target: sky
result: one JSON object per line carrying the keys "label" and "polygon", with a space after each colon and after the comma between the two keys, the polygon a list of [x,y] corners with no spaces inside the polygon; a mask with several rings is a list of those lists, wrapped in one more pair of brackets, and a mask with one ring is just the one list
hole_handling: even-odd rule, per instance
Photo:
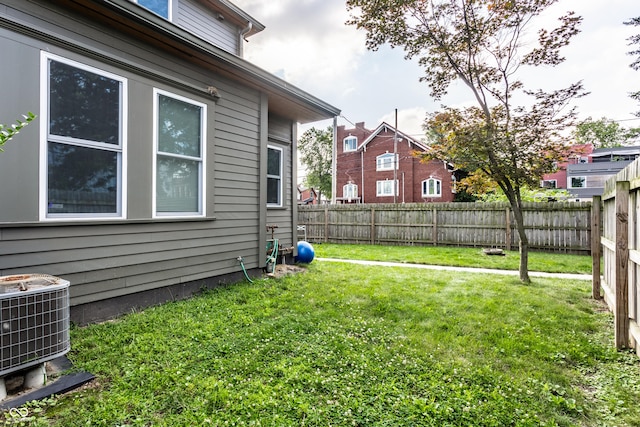
{"label": "sky", "polygon": [[[338,123],[349,128],[358,122],[364,122],[367,129],[374,129],[383,121],[395,126],[395,110],[399,130],[418,139],[424,135],[421,126],[427,113],[439,111],[443,105],[455,107],[472,105],[473,101],[468,88],[456,83],[440,101],[431,99],[428,84],[418,81],[424,72],[417,62],[405,59],[403,50],[385,46],[376,51],[367,51],[365,43],[366,33],[344,23],[350,18],[343,0],[231,0],[238,6],[265,26],[265,30],[251,37],[245,45],[245,59],[342,110]],[[627,37],[640,32],[640,27],[624,26],[623,22],[640,15],[639,0],[561,0],[546,12],[542,22],[550,22],[545,27],[552,28],[556,18],[570,10],[583,17],[581,31],[562,52],[567,61],[556,67],[538,67],[523,71],[522,78],[529,89],[559,89],[581,80],[590,94],[574,102],[580,119],[603,117],[620,122],[623,127],[640,127],[640,118],[634,117],[633,112],[640,110],[640,105],[628,96],[628,92],[640,90],[640,72],[628,67],[634,58],[626,53],[633,48],[628,45]],[[299,134],[313,126],[321,128],[331,125],[331,120],[300,126]]]}

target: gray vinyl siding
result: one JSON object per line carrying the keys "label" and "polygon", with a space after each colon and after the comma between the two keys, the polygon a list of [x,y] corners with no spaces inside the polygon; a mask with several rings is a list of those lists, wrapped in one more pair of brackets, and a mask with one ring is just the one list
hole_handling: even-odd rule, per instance
{"label": "gray vinyl siding", "polygon": [[225,20],[218,20],[211,11],[196,1],[192,0],[180,0],[178,3],[178,12],[175,20],[176,24],[216,46],[229,52],[235,54],[239,54],[239,29],[234,25]]}
{"label": "gray vinyl siding", "polygon": [[[83,24],[73,15],[50,4],[9,0],[0,9],[0,15],[15,16],[52,36],[75,41],[80,48],[32,38],[0,28],[0,52],[21,52],[0,68],[0,80],[16,102],[0,102],[0,119],[13,118],[26,111],[39,113],[40,54],[42,50],[119,75],[127,79],[129,85],[128,170],[128,214],[125,220],[117,221],[50,223],[38,221],[38,167],[40,123],[34,122],[9,143],[0,158],[0,275],[45,272],[71,281],[71,304],[76,305],[181,283],[219,276],[241,271],[236,257],[243,256],[247,268],[262,267],[263,261],[261,235],[260,170],[262,133],[263,96],[257,91],[202,69],[105,28]],[[153,88],[158,88],[207,104],[208,119],[207,142],[207,218],[194,220],[152,220],[151,193],[153,152],[152,129]],[[217,102],[202,89],[214,84],[222,97]],[[28,13],[12,9],[27,3],[30,8]],[[26,80],[18,74],[29,77],[28,83],[17,85],[9,82]],[[164,78],[158,79],[154,75],[175,77],[175,84]],[[152,70],[153,74],[139,73],[140,69]]]}
{"label": "gray vinyl siding", "polygon": [[281,244],[288,246],[295,246],[294,221],[295,219],[293,210],[296,205],[292,202],[295,195],[293,186],[294,178],[293,131],[295,124],[288,120],[275,116],[269,116],[269,126],[268,133],[269,145],[283,149],[283,194],[282,207],[267,208],[267,224],[272,224],[278,226],[274,234]]}

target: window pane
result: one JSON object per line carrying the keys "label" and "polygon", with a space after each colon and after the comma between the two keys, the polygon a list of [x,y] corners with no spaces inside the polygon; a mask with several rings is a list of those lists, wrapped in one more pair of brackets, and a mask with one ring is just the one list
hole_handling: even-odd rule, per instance
{"label": "window pane", "polygon": [[344,151],[355,151],[357,147],[357,138],[355,137],[348,137],[344,139]]}
{"label": "window pane", "polygon": [[281,166],[281,151],[269,148],[268,150],[268,154],[267,175],[280,176]]}
{"label": "window pane", "polygon": [[280,205],[280,179],[276,178],[267,178],[267,204],[273,204]]}
{"label": "window pane", "polygon": [[581,188],[585,187],[585,178],[583,177],[571,177],[571,187],[574,188]]}
{"label": "window pane", "polygon": [[199,162],[160,156],[159,155],[157,166],[156,205],[157,212],[199,212]]}
{"label": "window pane", "polygon": [[159,95],[159,110],[158,149],[162,152],[195,157],[200,157],[201,143],[201,107],[166,96]]}
{"label": "window pane", "polygon": [[116,80],[84,70],[60,62],[50,61],[49,98],[50,117],[49,130],[50,134],[112,144],[119,144],[120,124],[120,82]]}
{"label": "window pane", "polygon": [[70,145],[53,143],[48,143],[48,213],[117,213],[118,209],[117,201],[118,197],[117,179],[118,175],[118,153],[114,152]]}
{"label": "window pane", "polygon": [[146,8],[167,19],[169,18],[168,9],[168,4],[169,0],[138,0],[138,3]]}

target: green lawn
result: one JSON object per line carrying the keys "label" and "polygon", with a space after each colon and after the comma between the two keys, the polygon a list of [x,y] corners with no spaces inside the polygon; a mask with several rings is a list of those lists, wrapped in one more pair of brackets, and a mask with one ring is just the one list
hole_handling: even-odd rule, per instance
{"label": "green lawn", "polygon": [[[468,267],[478,267],[496,269],[518,270],[520,257],[518,251],[505,251],[505,256],[485,255],[481,248],[442,247],[426,246],[393,246],[314,243],[313,246],[317,257],[348,259],[356,259],[438,265]],[[529,270],[559,273],[571,273],[592,274],[592,261],[590,256],[573,255],[558,253],[529,252]]]}
{"label": "green lawn", "polygon": [[531,285],[521,285],[515,277],[384,267],[373,267],[314,261],[305,273],[278,279],[262,279],[219,288],[194,298],[131,314],[113,322],[72,330],[72,359],[77,369],[88,370],[98,377],[92,386],[30,407],[30,425],[35,426],[470,426],[640,426],[640,365],[634,353],[613,350],[612,316],[599,303],[590,299],[590,282],[535,278]]}

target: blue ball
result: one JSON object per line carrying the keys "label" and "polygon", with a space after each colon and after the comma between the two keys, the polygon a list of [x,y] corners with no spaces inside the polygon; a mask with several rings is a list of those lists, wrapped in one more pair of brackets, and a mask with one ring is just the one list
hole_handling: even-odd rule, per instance
{"label": "blue ball", "polygon": [[298,241],[297,248],[298,254],[295,261],[302,263],[310,263],[313,261],[315,254],[314,250],[311,244],[305,241]]}

